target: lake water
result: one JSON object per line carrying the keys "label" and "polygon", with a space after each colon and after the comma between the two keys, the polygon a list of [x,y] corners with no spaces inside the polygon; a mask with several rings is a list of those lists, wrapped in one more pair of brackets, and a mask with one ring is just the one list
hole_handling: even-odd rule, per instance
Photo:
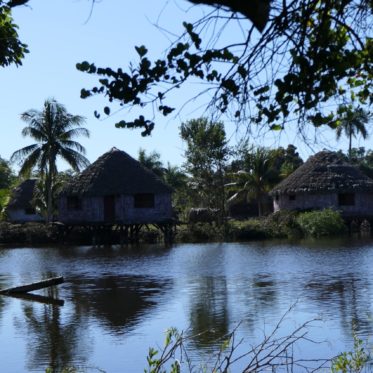
{"label": "lake water", "polygon": [[[247,351],[250,346],[263,340],[286,313],[278,333],[286,335],[306,321],[314,320],[307,329],[310,338],[322,343],[299,342],[294,351],[303,358],[327,358],[352,347],[354,334],[369,344],[373,329],[372,307],[373,289],[373,241],[350,240],[318,241],[298,243],[277,242],[182,244],[167,248],[158,246],[124,247],[0,248],[0,287],[4,288],[60,275],[64,276],[65,284],[35,293],[63,301],[64,305],[40,303],[42,299],[31,300],[0,296],[1,372],[41,372],[51,366],[56,373],[63,367],[83,367],[85,371],[128,372],[143,372],[149,347],[163,346],[166,329],[173,326],[194,336],[188,343],[189,356],[197,364],[209,364],[223,337],[237,327],[236,340],[244,339],[237,352]],[[244,362],[237,364],[231,371],[238,372],[244,367]]]}

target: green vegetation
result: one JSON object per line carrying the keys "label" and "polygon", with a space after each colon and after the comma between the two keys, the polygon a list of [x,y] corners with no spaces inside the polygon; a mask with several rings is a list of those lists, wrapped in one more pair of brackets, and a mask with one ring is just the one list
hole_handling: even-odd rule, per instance
{"label": "green vegetation", "polygon": [[185,142],[187,147],[184,154],[185,158],[184,168],[187,174],[191,176],[191,180],[188,184],[190,204],[193,206],[214,208],[219,209],[223,216],[225,209],[225,169],[230,151],[227,142],[224,126],[223,122],[212,122],[203,117],[186,122],[181,125],[180,132],[181,137]]}
{"label": "green vegetation", "polygon": [[296,220],[305,236],[317,237],[337,235],[343,233],[347,232],[347,229],[342,218],[338,212],[331,209],[325,209],[321,211],[314,211],[306,212],[299,214]]}
{"label": "green vegetation", "polygon": [[[128,68],[97,67],[94,63],[85,61],[76,65],[79,70],[86,73],[97,75],[99,82],[94,88],[81,90],[81,97],[85,98],[98,94],[108,97],[109,105],[115,101],[125,108],[131,109],[135,106],[141,110],[150,105],[163,116],[169,115],[176,109],[170,101],[173,92],[188,82],[201,81],[201,89],[193,99],[199,98],[205,94],[215,117],[222,114],[246,126],[249,130],[257,125],[279,131],[288,123],[297,121],[298,131],[303,135],[306,122],[316,127],[325,126],[336,129],[344,115],[353,112],[350,103],[367,107],[372,103],[372,16],[373,8],[371,1],[350,1],[340,0],[320,1],[306,0],[284,1],[256,1],[249,4],[233,0],[188,0],[195,4],[210,5],[210,12],[193,22],[184,22],[182,35],[177,35],[164,56],[152,60],[149,56],[147,47],[143,45],[135,47],[139,61],[130,63]],[[148,119],[140,114],[138,118],[121,120],[115,125],[120,128],[140,128],[144,136],[149,135],[155,126],[154,118]],[[108,105],[103,110],[106,116],[112,113]],[[236,33],[233,41],[231,35],[232,30],[243,30]]]}
{"label": "green vegetation", "polygon": [[348,352],[344,352],[332,360],[331,373],[359,373],[363,371],[370,359],[370,357],[367,351],[363,345],[363,341],[355,336],[354,337],[354,346],[353,350]]}
{"label": "green vegetation", "polygon": [[366,128],[366,123],[367,125],[371,118],[370,113],[361,108],[354,109],[351,107],[348,111],[344,113],[338,126],[336,130],[336,134],[337,140],[341,138],[343,132],[349,140],[348,157],[351,160],[353,155],[352,150],[352,138],[356,138],[359,133],[364,140],[368,137],[368,132]]}
{"label": "green vegetation", "polygon": [[27,52],[28,53],[27,45],[23,43],[19,40],[18,33],[17,31],[18,27],[13,20],[11,11],[14,6],[21,5],[29,0],[10,0],[8,1],[0,1],[0,41],[1,39],[0,48],[0,66],[5,67],[14,64],[17,66],[22,65],[22,60]]}
{"label": "green vegetation", "polygon": [[347,229],[342,218],[338,212],[330,209],[319,211],[306,212],[298,213],[300,212],[282,210],[264,217],[255,218],[251,218],[244,220],[229,220],[221,225],[205,223],[190,224],[180,227],[177,233],[176,240],[182,242],[230,241],[244,241],[279,238],[293,238],[312,237],[333,236],[346,233]]}
{"label": "green vegetation", "polygon": [[[297,328],[287,336],[279,336],[283,317],[271,333],[264,337],[263,341],[246,352],[237,354],[237,350],[242,341],[237,343],[237,329],[220,340],[220,349],[214,353],[206,363],[196,363],[188,354],[188,343],[195,336],[178,332],[176,328],[170,328],[167,332],[163,348],[150,348],[147,357],[148,366],[145,370],[145,373],[211,372],[220,373],[233,371],[248,372],[291,372],[308,372],[359,373],[369,366],[370,356],[364,348],[361,340],[355,338],[353,351],[343,353],[332,359],[309,359],[295,358],[298,343],[306,341],[310,344],[316,343],[307,337],[308,329],[313,322],[307,322]],[[237,365],[244,367],[237,370]]]}
{"label": "green vegetation", "polygon": [[83,167],[87,166],[90,162],[84,157],[85,151],[83,146],[74,140],[74,138],[81,135],[89,137],[89,131],[85,128],[81,127],[84,122],[84,117],[69,114],[63,105],[52,99],[45,101],[43,111],[31,110],[24,112],[20,117],[29,125],[22,129],[22,135],[31,137],[36,143],[25,147],[14,152],[10,161],[19,161],[21,165],[20,175],[29,175],[33,169],[36,169],[40,178],[41,185],[46,202],[46,221],[51,221],[53,214],[53,190],[57,181],[58,172],[56,161],[58,156],[64,159],[75,171],[79,171]]}

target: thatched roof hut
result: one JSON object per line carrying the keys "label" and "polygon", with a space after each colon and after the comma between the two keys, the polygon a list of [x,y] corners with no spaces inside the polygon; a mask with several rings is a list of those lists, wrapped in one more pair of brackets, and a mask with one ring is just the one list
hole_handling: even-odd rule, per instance
{"label": "thatched roof hut", "polygon": [[37,221],[41,221],[44,219],[38,214],[37,214],[33,205],[32,202],[37,181],[36,179],[27,179],[13,189],[11,195],[10,200],[6,208],[7,217],[9,221],[20,222]]}
{"label": "thatched roof hut", "polygon": [[136,160],[123,151],[114,148],[100,157],[77,176],[63,189],[60,195],[59,217],[60,221],[74,221],[103,222],[114,221],[126,223],[153,220],[169,219],[172,215],[171,202],[171,195],[172,189],[151,171],[145,168]]}
{"label": "thatched roof hut", "polygon": [[304,192],[309,193],[316,193],[328,191],[348,192],[353,191],[373,191],[373,180],[368,177],[360,171],[357,167],[345,162],[340,154],[328,151],[322,151],[309,158],[306,162],[280,183],[271,191],[271,195],[278,194],[300,193]]}
{"label": "thatched roof hut", "polygon": [[140,163],[125,152],[114,147],[109,152],[105,153],[70,182],[62,191],[61,195],[74,195],[97,196],[123,194],[144,193],[150,192],[157,193],[171,193],[173,190],[151,171],[140,164]]}
{"label": "thatched roof hut", "polygon": [[288,177],[276,186],[270,193],[274,200],[274,211],[282,209],[295,209],[299,210],[310,209],[317,209],[329,207],[335,208],[347,213],[368,213],[373,215],[373,180],[368,177],[360,171],[357,167],[347,163],[340,154],[328,151],[323,151],[312,156],[301,166]]}

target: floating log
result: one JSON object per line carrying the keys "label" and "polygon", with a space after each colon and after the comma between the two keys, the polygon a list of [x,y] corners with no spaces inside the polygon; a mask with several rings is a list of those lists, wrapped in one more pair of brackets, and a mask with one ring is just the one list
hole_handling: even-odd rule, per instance
{"label": "floating log", "polygon": [[16,287],[8,288],[9,289],[0,290],[0,294],[8,294],[23,293],[27,293],[31,291],[42,289],[51,286],[57,285],[63,283],[64,281],[63,277],[54,277],[56,278],[51,278],[37,282],[36,282],[29,284]]}

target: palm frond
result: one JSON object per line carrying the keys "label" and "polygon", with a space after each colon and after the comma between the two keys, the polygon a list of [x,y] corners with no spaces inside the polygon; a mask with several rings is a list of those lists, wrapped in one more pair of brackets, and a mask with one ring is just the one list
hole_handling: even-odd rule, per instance
{"label": "palm frond", "polygon": [[20,175],[24,175],[29,174],[29,173],[34,167],[38,166],[38,164],[40,160],[41,152],[41,148],[37,148],[25,158],[22,164],[21,168],[19,172]]}
{"label": "palm frond", "polygon": [[18,162],[27,157],[35,151],[40,147],[39,144],[32,144],[16,151],[11,155],[10,161],[13,162]]}
{"label": "palm frond", "polygon": [[81,136],[89,138],[90,134],[89,130],[83,127],[78,127],[80,128],[75,128],[67,130],[67,131],[62,134],[61,133],[61,138],[66,138],[64,139],[68,140],[74,137],[78,137]]}
{"label": "palm frond", "polygon": [[27,137],[28,136],[39,142],[45,141],[45,134],[38,128],[28,126],[24,128],[23,129],[21,133],[23,137]]}
{"label": "palm frond", "polygon": [[74,171],[79,171],[83,168],[87,167],[90,163],[88,159],[80,153],[72,149],[65,148],[61,148],[59,153],[62,158],[72,167]]}
{"label": "palm frond", "polygon": [[86,149],[79,143],[75,141],[67,140],[63,140],[65,141],[60,141],[61,148],[75,150],[83,155],[86,154]]}

